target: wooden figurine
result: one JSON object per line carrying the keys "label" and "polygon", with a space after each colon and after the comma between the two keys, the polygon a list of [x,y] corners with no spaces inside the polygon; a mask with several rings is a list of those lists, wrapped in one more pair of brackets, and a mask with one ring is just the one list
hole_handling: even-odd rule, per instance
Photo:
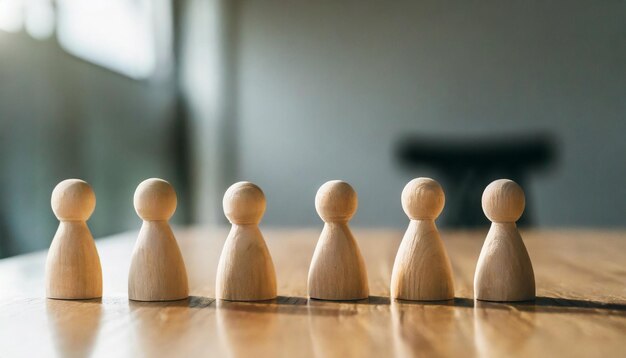
{"label": "wooden figurine", "polygon": [[84,181],[77,179],[68,179],[59,183],[52,192],[51,205],[54,213],[60,222],[47,256],[45,273],[46,291],[47,298],[62,299],[87,299],[100,298],[102,294],[102,274],[100,261],[94,241],[86,222],[94,211],[96,203],[95,195],[90,185]]}
{"label": "wooden figurine", "polygon": [[357,210],[357,195],[353,188],[346,182],[335,180],[323,184],[318,190],[315,201],[316,210],[325,223],[313,256],[308,277],[308,294],[310,298],[329,300],[355,300],[368,298],[369,292],[366,268],[357,243],[350,230],[348,222]]}
{"label": "wooden figurine", "polygon": [[515,182],[505,179],[500,179],[489,184],[483,193],[482,202],[483,211],[492,223],[478,260],[474,280],[474,294],[476,299],[488,301],[523,301],[535,299],[535,280],[531,260],[516,226],[516,222],[522,215],[525,205],[525,197],[522,188]]}
{"label": "wooden figurine", "polygon": [[135,192],[134,199],[135,209],[138,215],[143,221],[132,256],[128,282],[128,291],[129,299],[139,301],[164,301],[184,299],[188,297],[188,280],[185,265],[177,243],[168,221],[175,211],[177,204],[176,194],[170,183],[161,179],[151,178],[140,183]]}
{"label": "wooden figurine", "polygon": [[263,191],[255,184],[248,182],[239,182],[232,185],[226,192],[223,199],[223,206],[225,215],[231,223],[232,227],[226,240],[219,261],[216,279],[216,298],[224,300],[237,301],[254,301],[274,299],[277,295],[276,275],[272,259],[258,225],[266,209],[266,201]]}
{"label": "wooden figurine", "polygon": [[445,196],[442,188],[435,180],[428,178],[415,178],[405,186],[401,196],[402,206],[410,221],[409,225],[397,253],[392,273],[390,290],[392,298],[405,300],[426,301],[449,300],[454,298],[454,286],[451,265],[446,250],[434,221],[442,212],[445,202]]}

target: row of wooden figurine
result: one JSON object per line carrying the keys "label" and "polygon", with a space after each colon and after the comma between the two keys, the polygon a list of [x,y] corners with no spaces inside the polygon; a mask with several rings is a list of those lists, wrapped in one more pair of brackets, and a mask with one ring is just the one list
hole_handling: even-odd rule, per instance
{"label": "row of wooden figurine", "polygon": [[[402,207],[411,221],[398,250],[393,268],[390,289],[392,298],[421,301],[448,300],[454,298],[454,285],[450,261],[434,221],[442,211],[445,203],[445,195],[440,185],[431,178],[416,178],[406,185],[401,195]],[[168,221],[176,209],[177,199],[173,187],[166,181],[153,178],[139,184],[134,196],[134,205],[137,213],[143,220],[131,261],[128,284],[128,295],[131,300],[146,301],[163,301],[185,299],[189,294],[186,268],[177,243]],[[219,260],[216,281],[216,298],[235,301],[259,301],[277,298],[276,276],[272,259],[258,225],[265,211],[265,195],[259,187],[249,181],[232,184],[223,198],[224,213],[233,226],[226,240]],[[503,179],[492,182],[485,190],[482,200],[483,210],[492,223],[477,264],[474,283],[475,298],[490,301],[523,301],[535,298],[535,285],[532,264],[515,224],[523,212],[525,203],[523,190],[513,181]],[[58,299],[89,299],[102,297],[102,276],[99,256],[86,222],[95,208],[95,195],[88,183],[77,179],[68,179],[58,184],[52,193],[51,205],[61,223],[49,249],[46,266],[46,297]],[[368,298],[369,293],[366,267],[357,243],[347,224],[357,209],[357,194],[347,182],[335,180],[321,186],[314,200],[317,212],[325,223],[313,256],[308,275],[308,293],[311,298],[329,300],[356,300]]]}

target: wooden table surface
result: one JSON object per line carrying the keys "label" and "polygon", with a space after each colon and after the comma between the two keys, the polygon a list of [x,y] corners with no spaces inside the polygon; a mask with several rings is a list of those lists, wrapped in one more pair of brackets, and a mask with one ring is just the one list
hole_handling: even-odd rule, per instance
{"label": "wooden table surface", "polygon": [[128,268],[136,233],[128,233],[97,241],[104,274],[104,298],[92,301],[65,301],[44,299],[44,252],[0,260],[0,357],[95,357],[190,357],[201,356],[270,357],[283,356],[296,357],[481,356],[603,356],[626,356],[626,233],[576,230],[522,232],[535,269],[538,299],[532,303],[506,304],[475,302],[472,298],[473,273],[486,230],[442,233],[453,266],[457,299],[441,303],[390,302],[388,289],[393,261],[403,232],[388,230],[354,230],[368,268],[371,298],[363,301],[344,303],[306,300],[307,272],[320,229],[263,230],[277,270],[279,299],[256,304],[214,301],[214,282],[217,262],[227,229],[175,229],[187,266],[192,297],[183,301],[164,303],[141,303],[128,301],[126,290]]}

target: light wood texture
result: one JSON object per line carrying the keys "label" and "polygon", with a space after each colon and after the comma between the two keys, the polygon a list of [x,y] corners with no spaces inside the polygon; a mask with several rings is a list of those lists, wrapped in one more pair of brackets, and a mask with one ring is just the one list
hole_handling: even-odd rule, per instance
{"label": "light wood texture", "polygon": [[475,299],[490,301],[520,301],[531,300],[535,298],[535,281],[532,263],[515,223],[522,215],[525,205],[525,198],[523,190],[515,182],[505,179],[500,179],[489,184],[483,193],[482,200],[483,212],[493,222],[486,238],[477,263],[474,284]]}
{"label": "light wood texture", "polygon": [[54,213],[60,221],[58,229],[53,239],[47,256],[45,273],[46,281],[46,294],[48,298],[65,299],[87,299],[98,298],[102,296],[102,274],[101,265],[94,241],[86,222],[94,211],[96,203],[95,195],[90,185],[80,179],[67,179],[58,184],[53,191],[51,199],[51,205]]}
{"label": "light wood texture", "polygon": [[219,261],[216,279],[216,298],[234,301],[254,301],[274,299],[277,295],[276,275],[272,259],[262,234],[258,226],[265,211],[266,203],[264,194],[260,188],[251,182],[240,182],[232,185],[226,192],[223,199],[224,213],[231,223],[232,227],[225,242]]}
{"label": "light wood texture", "polygon": [[357,194],[349,184],[335,179],[326,183],[319,188],[315,200],[316,211],[325,223],[311,261],[308,278],[308,296],[315,299],[332,300],[354,300],[367,298],[369,294],[368,281],[366,267],[358,245],[347,223],[356,211],[358,204]]}
{"label": "light wood texture", "polygon": [[346,302],[306,300],[308,265],[319,235],[319,228],[274,230],[262,226],[276,269],[279,298],[261,303],[215,301],[215,277],[218,259],[229,229],[193,228],[174,228],[188,270],[191,297],[186,300],[167,302],[129,302],[127,295],[127,275],[137,231],[96,241],[104,275],[104,297],[99,301],[66,301],[45,299],[44,280],[45,252],[0,260],[0,357],[352,357],[428,356],[447,357],[619,357],[626,351],[626,231],[613,232],[580,230],[521,231],[536,272],[537,300],[530,303],[497,303],[474,301],[472,285],[475,266],[487,229],[472,231],[442,231],[441,236],[447,248],[454,274],[456,299],[432,303],[389,300],[389,282],[394,259],[404,230],[353,229],[368,267],[371,296],[366,300]]}
{"label": "light wood texture", "polygon": [[177,203],[176,194],[172,186],[164,180],[152,178],[144,181],[137,187],[134,197],[134,204],[137,214],[144,220],[138,235],[132,258],[128,276],[128,297],[133,300],[142,301],[159,301],[180,300],[189,297],[188,282],[185,264],[176,240],[168,222],[169,218],[174,214]]}
{"label": "light wood texture", "polygon": [[407,300],[426,301],[449,300],[454,298],[454,285],[451,265],[446,250],[434,221],[441,213],[445,204],[445,196],[442,188],[437,182],[429,178],[415,178],[405,186],[401,196],[401,200],[404,211],[410,219],[409,226],[404,236],[397,253],[392,273],[390,290],[392,298]]}

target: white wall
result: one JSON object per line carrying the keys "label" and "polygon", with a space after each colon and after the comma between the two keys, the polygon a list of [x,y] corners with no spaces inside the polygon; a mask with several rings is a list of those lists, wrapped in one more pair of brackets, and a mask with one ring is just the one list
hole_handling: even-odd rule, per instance
{"label": "white wall", "polygon": [[557,168],[532,178],[532,196],[526,200],[534,208],[537,222],[544,226],[626,226],[626,139],[626,2],[620,1],[376,1],[278,1],[239,1],[237,6],[236,89],[238,147],[236,179],[254,180],[267,192],[268,208],[264,222],[269,225],[319,225],[313,202],[316,189],[327,179],[342,178],[354,184],[361,202],[354,224],[402,226],[407,222],[399,203],[400,190],[413,175],[434,173],[401,171],[393,159],[393,145],[403,134],[414,133],[457,136],[514,133],[539,130],[553,131],[562,146]]}

